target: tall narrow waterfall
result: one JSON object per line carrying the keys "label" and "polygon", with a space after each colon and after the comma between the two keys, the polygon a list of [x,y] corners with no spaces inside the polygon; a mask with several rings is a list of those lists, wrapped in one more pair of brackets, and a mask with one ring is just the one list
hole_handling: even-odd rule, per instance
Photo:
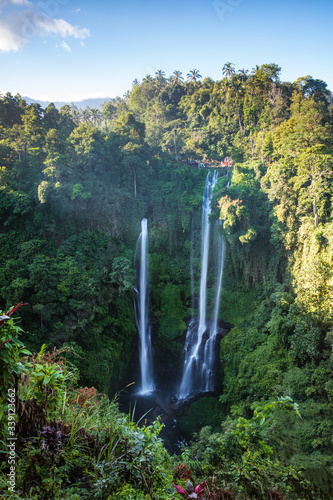
{"label": "tall narrow waterfall", "polygon": [[193,263],[194,257],[194,222],[192,217],[191,224],[191,237],[190,258],[190,269],[191,289],[191,316],[193,319],[194,305],[194,271],[193,266],[194,268],[194,261]]}
{"label": "tall narrow waterfall", "polygon": [[135,253],[136,269],[136,283],[135,294],[136,292],[135,309],[136,322],[139,333],[139,353],[141,376],[141,387],[138,392],[141,394],[146,394],[152,392],[155,388],[153,380],[152,371],[151,340],[151,334],[149,322],[149,310],[148,289],[149,267],[148,244],[148,221],[144,218],[141,222],[141,232],[138,239]]}
{"label": "tall narrow waterfall", "polygon": [[[210,203],[214,186],[218,177],[217,169],[212,177],[209,171],[207,176],[203,196],[201,229],[202,233],[201,240],[201,271],[200,284],[199,307],[199,320],[192,318],[188,326],[185,345],[185,357],[183,375],[179,390],[179,397],[184,398],[194,391],[201,391],[210,390],[211,366],[213,355],[213,348],[212,351],[212,356],[205,356],[205,345],[210,339],[212,327],[207,328],[206,312],[207,304],[207,282],[210,241],[210,225],[209,216],[211,212]],[[214,308],[217,309],[215,330],[217,329],[218,305]],[[220,290],[216,299],[220,301]]]}
{"label": "tall narrow waterfall", "polygon": [[217,246],[218,252],[217,275],[216,292],[214,312],[213,319],[210,328],[209,337],[205,345],[204,352],[204,360],[202,366],[202,376],[206,384],[205,391],[210,391],[214,389],[213,378],[213,371],[215,360],[214,351],[217,335],[218,317],[219,313],[222,284],[224,261],[224,240],[222,235],[217,229]]}

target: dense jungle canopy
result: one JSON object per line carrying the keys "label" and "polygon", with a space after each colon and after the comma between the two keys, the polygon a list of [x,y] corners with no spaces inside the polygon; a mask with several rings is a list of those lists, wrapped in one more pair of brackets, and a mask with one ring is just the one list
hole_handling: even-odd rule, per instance
{"label": "dense jungle canopy", "polygon": [[[74,104],[57,109],[51,102],[45,109],[8,93],[0,98],[0,306],[4,314],[21,301],[29,304],[19,310],[20,321],[6,320],[0,327],[0,366],[2,419],[6,413],[7,388],[20,388],[21,422],[29,406],[36,424],[28,428],[16,424],[23,437],[18,443],[17,483],[12,498],[41,498],[170,499],[182,496],[172,486],[172,480],[185,487],[188,478],[198,482],[207,480],[205,492],[198,498],[275,499],[327,499],[332,497],[333,367],[333,98],[324,81],[305,76],[292,83],[279,81],[280,68],[274,63],[237,71],[232,63],[224,64],[220,81],[202,77],[195,68],[184,77],[178,70],[167,78],[162,69],[138,82],[121,98],[110,99],[100,109],[77,109]],[[199,238],[195,221],[200,215],[203,188],[208,168],[221,171],[213,193],[211,220],[221,220],[226,247],[220,319],[233,326],[220,344],[220,390],[194,402],[178,420],[184,434],[191,443],[174,463],[158,437],[159,422],[140,428],[98,393],[112,396],[130,382],[137,353],[137,333],[133,309],[134,254],[142,217],[149,219],[152,342],[158,380],[164,381],[178,371],[182,363],[184,335],[191,308],[190,254],[192,233]],[[194,276],[199,277],[199,255],[193,255]],[[1,442],[5,443],[8,429],[3,421]],[[213,286],[215,276],[209,274],[208,281]],[[212,309],[214,297],[208,294]]]}

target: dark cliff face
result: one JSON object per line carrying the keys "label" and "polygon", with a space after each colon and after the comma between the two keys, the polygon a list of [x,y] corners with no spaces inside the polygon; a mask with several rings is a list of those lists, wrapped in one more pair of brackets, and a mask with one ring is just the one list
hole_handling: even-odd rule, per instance
{"label": "dark cliff face", "polygon": [[[211,424],[219,428],[223,413],[218,397],[221,393],[223,385],[220,367],[220,342],[229,332],[233,325],[220,319],[214,349],[214,355],[215,359],[213,367],[214,375],[214,391],[204,392],[193,392],[185,399],[179,399],[177,395],[182,374],[184,357],[181,352],[178,359],[166,376],[168,368],[167,364],[158,362],[158,353],[153,350],[153,364],[154,380],[156,384],[156,389],[153,393],[143,396],[137,393],[140,385],[140,374],[137,342],[135,342],[133,353],[126,375],[126,384],[130,384],[119,393],[118,398],[120,409],[126,413],[132,410],[134,419],[149,424],[159,417],[164,426],[160,435],[169,452],[179,454],[181,450],[181,446],[185,444],[191,439],[192,433],[201,430],[192,414],[202,414],[198,421],[203,425]],[[186,331],[183,336],[176,340],[183,351],[185,341]],[[208,330],[204,333],[203,340],[204,344],[209,334]],[[192,410],[196,404],[200,405]]]}
{"label": "dark cliff face", "polygon": [[[172,398],[172,401],[178,405],[180,401],[177,396],[183,371],[184,355],[184,348],[186,336],[186,329],[182,336],[177,338],[176,341],[179,348],[177,358],[171,360],[170,365],[167,358],[163,358],[163,353],[159,353],[155,345],[156,339],[153,328],[152,337],[152,369],[154,376],[154,380],[156,383],[156,390],[162,393],[164,398]],[[132,384],[130,391],[131,394],[137,392],[140,382],[139,349],[138,333],[133,343],[132,355],[124,376],[123,387]],[[217,394],[221,388],[222,384],[220,368],[220,343],[223,338],[227,336],[233,325],[230,323],[219,320],[214,349],[214,386],[215,388],[213,392]],[[203,347],[209,336],[208,328],[203,337]],[[200,397],[201,393],[194,392],[188,399]],[[194,320],[188,319],[187,325]]]}

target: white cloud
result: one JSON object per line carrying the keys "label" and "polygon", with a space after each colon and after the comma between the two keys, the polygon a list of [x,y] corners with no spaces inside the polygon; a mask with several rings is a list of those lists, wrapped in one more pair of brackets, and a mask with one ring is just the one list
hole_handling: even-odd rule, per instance
{"label": "white cloud", "polygon": [[74,26],[62,19],[53,19],[45,15],[41,15],[40,19],[38,21],[38,26],[47,33],[51,33],[58,34],[64,38],[69,36],[73,36],[77,38],[83,39],[90,35],[88,28],[82,28]]}
{"label": "white cloud", "polygon": [[19,5],[28,6],[32,6],[32,3],[28,0],[0,0],[0,7],[2,7],[8,5],[16,5],[21,6]]}
{"label": "white cloud", "polygon": [[2,14],[0,9],[1,18],[0,21],[0,51],[5,52],[17,51],[23,47],[35,36],[59,35],[63,38],[72,37],[79,39],[83,39],[91,35],[88,29],[72,25],[63,19],[59,19],[53,18],[39,10],[28,0],[0,0],[0,7],[11,6],[20,6],[22,9],[6,9],[6,13]]}
{"label": "white cloud", "polygon": [[63,40],[60,44],[56,44],[56,47],[58,48],[62,48],[66,51],[69,52],[71,52],[71,49],[69,45],[64,41]]}
{"label": "white cloud", "polygon": [[22,41],[22,37],[14,32],[10,27],[6,26],[0,19],[0,50],[4,52],[8,52],[15,51],[19,50],[24,44]]}

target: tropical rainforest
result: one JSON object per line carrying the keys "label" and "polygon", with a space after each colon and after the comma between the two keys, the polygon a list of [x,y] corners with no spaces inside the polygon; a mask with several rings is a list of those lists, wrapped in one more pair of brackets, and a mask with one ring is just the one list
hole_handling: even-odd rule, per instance
{"label": "tropical rainforest", "polygon": [[[214,81],[193,69],[185,77],[177,70],[168,79],[162,69],[138,82],[122,97],[109,100],[99,109],[77,109],[74,104],[57,109],[51,102],[44,110],[39,104],[29,104],[19,95],[5,94],[0,97],[0,383],[1,496],[13,499],[171,499],[175,498],[309,500],[333,498],[332,440],[333,430],[333,98],[325,82],[306,75],[293,82],[281,82],[278,64],[257,65],[252,71],[237,70],[231,62],[223,66],[221,80]],[[175,378],[182,366],[186,326],[192,306],[190,260],[196,279],[199,274],[199,254],[191,255],[191,238],[200,238],[198,221],[207,171],[217,168],[220,173],[211,200],[211,220],[219,220],[226,246],[220,319],[230,326],[219,347],[218,390],[191,401],[177,419],[185,441],[177,456],[163,443],[161,417],[152,421],[119,411],[117,393],[137,379],[138,342],[134,308],[134,254],[143,216],[149,220],[150,304],[154,366],[158,383]],[[207,276],[212,288],[215,278],[212,272]],[[208,291],[211,309],[215,296]]]}

